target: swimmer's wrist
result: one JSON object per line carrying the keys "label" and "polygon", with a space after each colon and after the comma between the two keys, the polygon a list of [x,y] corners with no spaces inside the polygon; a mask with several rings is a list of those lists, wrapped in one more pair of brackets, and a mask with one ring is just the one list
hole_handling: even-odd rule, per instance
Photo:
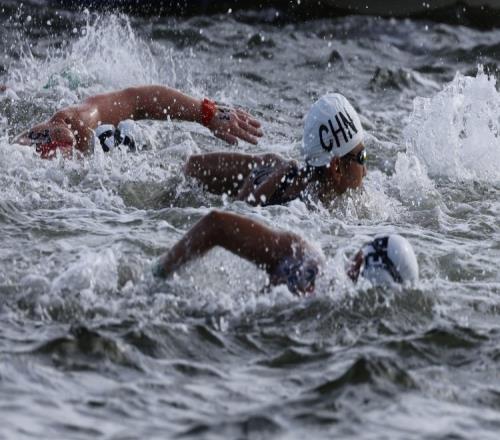
{"label": "swimmer's wrist", "polygon": [[200,110],[201,108],[201,114],[200,123],[206,127],[208,127],[210,123],[213,119],[214,118],[217,111],[217,106],[215,102],[207,98],[204,98],[201,103]]}

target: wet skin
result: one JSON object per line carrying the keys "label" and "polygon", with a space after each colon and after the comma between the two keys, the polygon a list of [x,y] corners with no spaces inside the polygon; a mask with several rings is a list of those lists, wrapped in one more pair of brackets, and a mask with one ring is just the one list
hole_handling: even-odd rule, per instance
{"label": "wet skin", "polygon": [[[288,160],[276,154],[253,155],[227,152],[195,155],[191,156],[186,163],[184,170],[186,175],[195,179],[203,185],[206,190],[218,194],[226,194],[235,196],[239,200],[244,200],[253,205],[265,204],[265,200],[270,201],[277,189],[282,186],[283,180],[294,167],[299,167],[295,160]],[[335,196],[343,193],[348,189],[355,189],[361,186],[363,179],[366,175],[366,166],[359,164],[356,160],[356,155],[365,148],[361,143],[343,158],[333,157],[328,167],[321,168],[321,172],[313,169],[312,174],[308,176],[304,175],[298,176],[282,193],[282,203],[300,197],[301,193],[309,187],[316,193],[322,202],[329,203]],[[254,183],[252,170],[260,167],[269,167],[273,169],[257,187]]]}
{"label": "wet skin", "polygon": [[340,158],[336,157],[331,160],[330,165],[327,169],[327,177],[324,182],[325,189],[325,193],[329,193],[328,189],[333,189],[338,194],[342,194],[349,189],[356,189],[360,187],[364,178],[367,173],[366,165],[359,164],[356,160],[356,155],[365,148],[363,144],[358,144],[351,152]]}
{"label": "wet skin", "polygon": [[[53,115],[48,121],[34,126],[16,139],[17,143],[27,145],[40,144],[50,142],[66,144],[69,142],[78,152],[85,153],[91,151],[93,130],[100,124],[108,124],[117,125],[122,121],[127,119],[140,120],[148,119],[157,120],[165,120],[170,118],[201,123],[204,121],[201,100],[194,98],[174,89],[162,86],[149,85],[129,88],[109,93],[93,96],[88,98],[80,104],[60,110]],[[243,110],[220,106],[215,106],[215,113],[205,126],[216,136],[232,144],[237,144],[239,138],[255,145],[263,134],[260,128],[260,123]]]}

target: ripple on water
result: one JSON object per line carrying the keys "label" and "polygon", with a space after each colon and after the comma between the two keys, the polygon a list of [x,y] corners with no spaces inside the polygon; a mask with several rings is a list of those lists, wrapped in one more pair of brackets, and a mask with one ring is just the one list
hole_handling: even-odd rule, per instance
{"label": "ripple on water", "polygon": [[[0,186],[0,267],[0,409],[5,418],[0,434],[8,438],[89,438],[239,437],[276,438],[386,437],[395,438],[497,438],[499,389],[494,385],[499,357],[498,209],[498,123],[500,114],[495,53],[499,33],[416,21],[350,17],[275,26],[254,19],[230,15],[149,21],[124,15],[71,13],[52,26],[44,26],[48,12],[34,12],[31,26],[21,10],[22,26],[5,23],[1,80],[9,88],[0,94]],[[303,118],[312,102],[323,93],[339,91],[349,96],[359,110],[367,133],[368,173],[363,190],[348,193],[331,204],[293,202],[283,207],[252,208],[226,197],[210,196],[181,175],[182,164],[191,153],[233,150],[212,137],[206,128],[188,123],[141,123],[139,128],[148,148],[138,154],[96,154],[83,160],[41,162],[29,148],[9,145],[8,136],[48,117],[54,109],[80,101],[86,96],[139,83],[166,83],[193,95],[241,105],[262,118],[267,135],[258,147],[241,143],[237,150],[254,154],[269,150],[299,160]],[[283,286],[267,290],[265,272],[221,250],[214,251],[165,282],[151,279],[151,262],[214,206],[252,216],[278,228],[294,230],[323,248],[328,261],[315,298],[295,299]],[[398,289],[375,289],[363,281],[355,287],[344,274],[348,259],[368,239],[379,232],[399,232],[413,243],[420,263],[420,283]],[[479,61],[487,63],[483,71],[471,72]]]}

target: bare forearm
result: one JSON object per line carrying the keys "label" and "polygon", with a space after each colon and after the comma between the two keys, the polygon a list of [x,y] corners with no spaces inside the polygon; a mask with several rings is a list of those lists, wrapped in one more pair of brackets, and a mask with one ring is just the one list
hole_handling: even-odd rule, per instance
{"label": "bare forearm", "polygon": [[[181,120],[202,123],[216,136],[232,144],[237,144],[238,138],[242,139],[254,144],[259,143],[257,138],[263,135],[260,129],[260,123],[243,110],[224,106],[220,106],[208,100],[205,102],[174,89],[157,85],[130,88],[124,91],[131,96],[132,100],[135,104],[136,113],[135,119],[154,119],[163,120],[168,117]],[[202,104],[205,103],[202,110]]]}
{"label": "bare forearm", "polygon": [[169,117],[174,119],[201,122],[201,101],[169,87],[157,85],[148,85],[128,88],[119,91],[95,96],[87,99],[82,105],[78,106],[81,111],[96,109],[99,121],[103,123],[109,123],[116,124],[125,119],[133,119],[137,120],[146,119],[165,120]]}
{"label": "bare forearm", "polygon": [[164,120],[168,117],[188,121],[201,122],[201,101],[172,88],[161,86],[153,85],[134,88],[132,92],[135,96],[137,112],[140,119],[151,119]]}
{"label": "bare forearm", "polygon": [[260,123],[243,110],[219,106],[208,100],[201,100],[190,96],[171,88],[159,85],[146,85],[134,87],[90,97],[81,104],[61,110],[53,116],[52,120],[63,120],[75,126],[85,126],[92,130],[100,124],[111,124],[116,125],[121,121],[127,119],[133,119],[137,120],[146,119],[165,120],[169,118],[202,123],[216,136],[230,143],[236,144],[238,138],[257,144],[257,138],[263,135],[260,129]]}

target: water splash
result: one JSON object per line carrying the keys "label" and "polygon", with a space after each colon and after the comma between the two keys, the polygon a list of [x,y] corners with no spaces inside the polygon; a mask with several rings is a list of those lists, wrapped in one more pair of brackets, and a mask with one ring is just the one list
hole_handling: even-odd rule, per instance
{"label": "water splash", "polygon": [[419,161],[418,157],[411,154],[399,153],[395,164],[395,172],[390,180],[399,193],[400,198],[406,206],[414,208],[433,207],[439,200],[439,194],[436,189],[433,181],[428,177],[426,167]]}
{"label": "water splash", "polygon": [[[59,221],[59,211],[67,220],[61,227],[72,236],[75,227],[87,234],[100,236],[105,232],[109,235],[89,251],[83,245],[81,262],[55,260],[59,275],[39,270],[36,275],[47,278],[48,305],[54,308],[54,302],[60,302],[59,310],[71,309],[76,302],[85,310],[100,309],[102,304],[95,292],[105,293],[113,309],[121,310],[118,297],[127,292],[144,300],[144,293],[189,297],[189,301],[180,308],[187,313],[231,311],[235,315],[244,310],[253,310],[295,300],[283,286],[272,289],[269,295],[260,295],[266,280],[266,275],[231,255],[216,252],[195,263],[198,269],[186,268],[179,279],[160,287],[155,283],[143,282],[138,275],[129,277],[126,288],[117,279],[117,273],[148,265],[152,254],[166,250],[173,240],[171,230],[158,236],[119,226],[128,222],[128,215],[148,225],[156,225],[158,218],[168,223],[170,215],[166,211],[157,215],[148,203],[132,203],[126,200],[132,195],[141,201],[152,194],[152,189],[166,186],[178,172],[187,153],[198,151],[199,140],[191,134],[200,128],[178,124],[174,127],[148,121],[143,123],[155,148],[137,155],[130,155],[117,151],[107,155],[98,150],[93,156],[82,161],[39,162],[28,148],[20,148],[13,156],[11,146],[0,144],[0,157],[4,157],[4,185],[11,193],[5,200],[16,199],[17,207],[26,212],[33,207],[51,212],[40,212],[40,218]],[[51,50],[42,60],[27,53],[22,58],[22,66],[11,74],[22,101],[35,100],[48,117],[50,109],[77,102],[85,96],[134,84],[160,82],[174,85],[181,80],[183,90],[192,91],[194,87],[189,78],[205,68],[195,63],[186,66],[179,52],[164,46],[160,48],[145,39],[131,25],[129,18],[115,15],[89,17],[76,39],[61,51]],[[338,199],[331,206],[311,214],[303,203],[298,201],[288,206],[261,211],[266,223],[280,228],[294,230],[314,242],[330,245],[332,234],[339,237],[334,246],[357,233],[357,228],[347,226],[361,222],[366,225],[396,221],[400,216],[400,203],[391,195],[390,182],[385,173],[374,171],[368,175],[365,190]],[[141,244],[138,248],[138,259],[123,265],[121,260],[130,250],[113,248],[114,254],[109,258],[113,275],[108,283],[99,284],[90,263],[108,256],[108,247],[113,245],[112,234]],[[325,278],[323,292],[331,292],[335,298],[353,289],[342,274],[332,271]],[[231,102],[240,97],[229,84],[223,84],[215,95]],[[72,287],[80,293],[75,301],[63,293]],[[190,217],[181,213],[177,222],[184,230]],[[183,192],[183,183],[175,181],[173,190]],[[341,279],[333,293],[330,284],[333,278]],[[225,205],[228,209],[239,209],[236,202]],[[81,244],[75,235],[71,244]],[[344,255],[332,249],[329,255]],[[242,209],[244,214],[252,214],[253,210]],[[145,212],[135,212],[136,207],[143,208]],[[108,274],[97,274],[105,280]],[[152,242],[159,239],[164,246]],[[176,74],[182,69],[182,78]]]}
{"label": "water splash", "polygon": [[[498,166],[500,162],[500,95],[496,88],[496,79],[485,74],[480,65],[476,77],[470,77],[457,73],[453,81],[440,92],[431,98],[415,98],[414,109],[404,133],[407,146],[407,156],[414,157],[423,164],[431,176],[445,177],[454,180],[470,179],[482,181],[495,181],[500,179],[500,170]],[[402,157],[398,167],[404,168],[402,161],[408,160]]]}
{"label": "water splash", "polygon": [[[138,37],[132,28],[129,17],[118,15],[91,16],[87,14],[86,24],[78,31],[79,37],[73,41],[63,50],[48,47],[46,58],[36,58],[29,49],[24,48],[19,67],[11,69],[7,83],[14,89],[21,89],[25,93],[39,95],[41,90],[44,98],[53,96],[54,92],[69,102],[60,104],[70,104],[82,96],[138,84],[163,83],[175,83],[177,62],[173,61],[173,50],[157,47]],[[155,55],[153,51],[162,53]]]}

